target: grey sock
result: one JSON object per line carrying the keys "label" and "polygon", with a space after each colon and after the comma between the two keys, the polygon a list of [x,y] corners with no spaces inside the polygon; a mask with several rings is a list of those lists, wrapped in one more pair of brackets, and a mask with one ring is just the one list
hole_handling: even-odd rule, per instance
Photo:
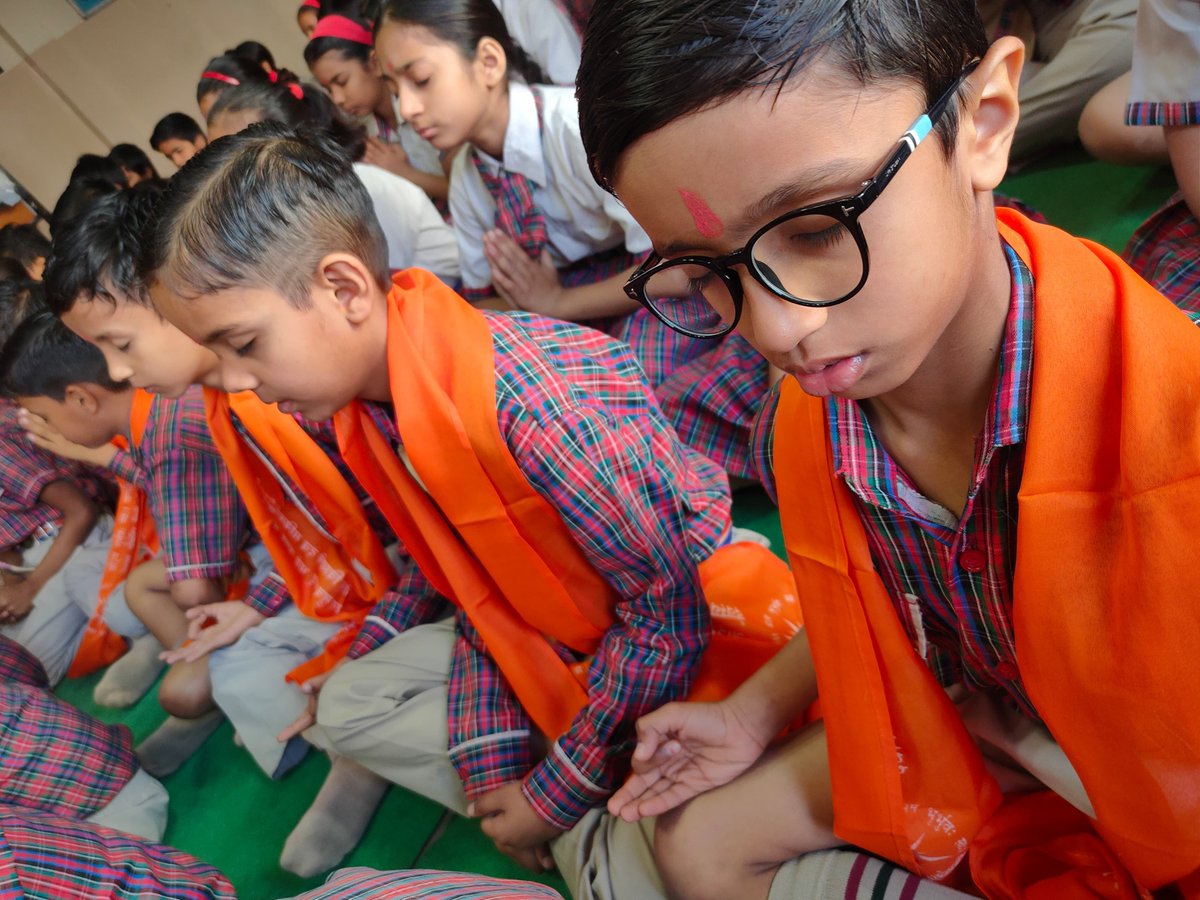
{"label": "grey sock", "polygon": [[94,689],[93,699],[98,705],[111,708],[126,708],[135,704],[155,682],[166,664],[157,657],[164,648],[153,635],[147,634],[133,640],[128,651],[108,668]]}
{"label": "grey sock", "polygon": [[154,777],[161,778],[174,772],[194,753],[223,721],[223,714],[218,710],[213,710],[196,719],[183,719],[171,716],[157,729],[136,747],[135,751],[144,769]]}
{"label": "grey sock", "polygon": [[333,868],[357,845],[389,785],[386,780],[345,757],[335,757],[331,770],[313,803],[285,842],[280,861],[281,868],[304,877],[309,877]]}

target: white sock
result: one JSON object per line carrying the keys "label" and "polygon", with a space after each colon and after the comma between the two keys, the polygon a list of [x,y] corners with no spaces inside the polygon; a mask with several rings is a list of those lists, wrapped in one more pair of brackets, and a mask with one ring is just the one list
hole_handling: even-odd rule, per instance
{"label": "white sock", "polygon": [[193,755],[222,722],[224,717],[220,710],[215,709],[196,719],[184,719],[172,716],[134,749],[144,769],[151,775],[158,778],[171,774]]}
{"label": "white sock", "polygon": [[93,699],[100,706],[111,708],[126,708],[135,704],[155,682],[166,664],[157,657],[164,648],[152,634],[146,634],[133,640],[127,652],[109,667],[94,688]]}

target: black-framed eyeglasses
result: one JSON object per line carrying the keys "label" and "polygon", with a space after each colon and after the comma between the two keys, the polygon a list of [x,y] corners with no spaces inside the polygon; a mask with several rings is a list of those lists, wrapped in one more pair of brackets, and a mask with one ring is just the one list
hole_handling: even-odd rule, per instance
{"label": "black-framed eyeglasses", "polygon": [[727,334],[737,326],[743,308],[743,293],[740,277],[733,267],[742,265],[760,285],[786,301],[809,307],[827,307],[845,302],[861,291],[869,275],[869,252],[859,219],[886,188],[909,157],[934,128],[968,76],[980,62],[976,59],[901,137],[895,150],[856,195],[796,209],[775,219],[757,231],[741,249],[719,257],[685,256],[660,261],[654,254],[626,281],[625,292],[678,332],[698,338],[715,338]]}

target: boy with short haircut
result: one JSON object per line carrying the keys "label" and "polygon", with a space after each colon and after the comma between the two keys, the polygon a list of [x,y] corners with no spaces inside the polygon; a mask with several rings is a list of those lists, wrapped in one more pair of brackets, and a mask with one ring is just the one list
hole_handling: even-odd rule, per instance
{"label": "boy with short haircut", "polygon": [[[501,850],[537,870],[551,864],[550,841],[586,828],[622,775],[634,717],[699,682],[720,693],[762,661],[797,625],[777,587],[790,581],[777,559],[759,545],[729,544],[729,490],[719,469],[682,445],[663,417],[629,348],[596,331],[534,315],[481,313],[421,270],[407,270],[389,282],[382,234],[345,155],[320,136],[260,124],[215,144],[181,173],[166,194],[145,267],[167,289],[153,296],[162,314],[217,353],[223,383],[314,419],[333,418],[341,453],[419,566],[424,580],[460,608],[454,630],[440,623],[412,628],[333,676],[322,691],[315,733],[363,763],[414,790],[417,766],[449,756],[462,780],[472,813]],[[710,634],[710,606],[730,619],[747,618],[745,635]],[[346,699],[374,702],[352,722],[341,714]],[[286,247],[273,223],[286,206],[292,240]],[[549,738],[548,753],[538,761],[536,730]],[[238,240],[230,243],[210,227],[217,222]],[[736,643],[745,659],[720,652]],[[423,685],[411,704],[407,685]]]}
{"label": "boy with short haircut", "polygon": [[[391,548],[395,538],[339,456],[332,428],[285,415],[248,394],[228,395],[211,387],[204,390],[205,413],[213,443],[224,460],[271,559],[258,559],[261,579],[243,601],[202,605],[189,612],[191,643],[165,656],[171,662],[199,660],[209,653],[214,698],[233,723],[247,749],[268,776],[279,779],[302,759],[310,745],[300,735],[312,721],[309,711],[331,669],[366,654],[408,626],[446,617],[445,603],[430,589],[419,596],[405,589],[401,603],[393,586],[413,564]],[[154,197],[126,193],[100,202],[56,239],[63,259],[51,268],[52,309],[102,351],[111,369],[126,372],[133,384],[153,383],[170,394],[196,383],[215,383],[216,357],[159,316],[135,267],[143,239],[154,223]],[[338,756],[321,791],[284,846],[282,866],[309,876],[333,866],[356,844],[388,784],[348,759]],[[438,787],[428,782],[423,792],[441,799]]]}
{"label": "boy with short haircut", "polygon": [[47,677],[39,662],[17,643],[0,635],[0,761],[0,803],[45,811],[110,827],[151,840],[161,840],[166,826],[168,798],[165,788],[138,766],[127,727],[105,725],[70,706],[50,692]]}
{"label": "boy with short haircut", "polygon": [[16,260],[24,267],[29,278],[35,281],[41,280],[50,251],[50,241],[32,224],[19,225],[9,224],[0,229],[0,256]]}
{"label": "boy with short haircut", "polygon": [[155,125],[149,140],[151,147],[165,156],[178,168],[182,167],[188,160],[207,145],[207,139],[203,130],[190,116],[180,112],[175,112],[165,116]]}
{"label": "boy with short haircut", "polygon": [[[929,878],[968,885],[988,897],[1091,895],[1100,878],[1112,896],[1132,897],[1170,886],[1195,896],[1200,844],[1195,788],[1200,757],[1200,712],[1190,691],[1200,639],[1187,563],[1198,513],[1194,474],[1200,466],[1200,422],[1194,396],[1200,341],[1192,322],[1105,250],[991,205],[1016,127],[1022,46],[1010,37],[988,46],[973,0],[829,3],[614,0],[594,8],[578,83],[591,169],[651,234],[656,251],[628,289],[667,320],[716,335],[735,327],[789,377],[763,412],[757,445],[766,484],[777,492],[807,630],[724,704],[668,706],[640,720],[634,776],[609,805],[629,821],[658,813],[657,861],[674,896],[810,897],[797,874],[809,852],[850,842]],[[825,720],[763,754],[781,724],[818,695]],[[655,287],[681,275],[702,288],[703,301],[663,304]],[[700,216],[680,198],[689,190],[704,199]]]}
{"label": "boy with short haircut", "polygon": [[[113,381],[100,350],[82,340],[47,311],[33,315],[18,327],[0,354],[0,388],[67,441],[88,448],[104,448],[117,437],[127,444],[135,472],[124,473],[114,550],[106,563],[114,581],[124,581],[150,554],[161,557],[166,588],[160,602],[183,610],[220,600],[243,579],[240,551],[248,536],[244,511],[228,472],[209,438],[199,389],[172,398],[132,389],[127,381]],[[207,668],[202,662],[176,666],[163,681],[158,697],[172,718],[138,748],[144,764],[152,773],[171,771],[197,747],[220,722],[212,704]],[[96,616],[96,630],[123,611],[106,608]],[[182,633],[173,642],[165,632],[157,637],[169,645],[183,641]]]}

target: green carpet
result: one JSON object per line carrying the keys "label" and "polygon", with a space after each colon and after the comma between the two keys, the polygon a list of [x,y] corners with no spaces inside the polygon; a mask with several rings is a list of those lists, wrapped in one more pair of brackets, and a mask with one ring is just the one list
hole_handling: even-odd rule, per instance
{"label": "green carpet", "polygon": [[[326,758],[315,753],[279,783],[272,783],[258,770],[247,753],[233,744],[230,726],[224,725],[184,768],[164,781],[171,794],[171,818],[165,840],[215,865],[227,874],[244,900],[264,900],[290,895],[320,883],[323,877],[305,881],[280,871],[277,863],[284,839],[315,794],[329,767]],[[1163,202],[1174,187],[1168,170],[1126,169],[1093,162],[1077,150],[1060,153],[1007,180],[1000,190],[1036,207],[1054,223],[1120,251],[1135,227]],[[525,877],[525,873],[496,851],[474,823],[455,817],[440,834],[436,833],[442,817],[438,807],[422,798],[394,788],[386,798],[360,846],[344,863],[386,869],[419,866],[471,871],[502,877]],[[131,710],[119,713],[97,708],[90,699],[97,676],[64,684],[58,692],[72,703],[106,721],[125,721],[140,741],[164,718],[152,692]],[[777,513],[761,489],[739,491],[734,505],[737,524],[764,532],[781,549],[782,543]],[[565,892],[562,881],[552,877],[543,880]]]}

